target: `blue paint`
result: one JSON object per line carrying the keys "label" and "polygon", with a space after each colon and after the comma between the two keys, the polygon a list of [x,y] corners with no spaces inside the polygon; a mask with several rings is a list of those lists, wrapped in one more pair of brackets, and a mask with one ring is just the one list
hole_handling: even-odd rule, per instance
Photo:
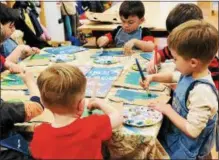
{"label": "blue paint", "polygon": [[144,53],[141,53],[140,56],[145,59],[150,60],[151,60],[153,56],[152,52],[148,52]]}
{"label": "blue paint", "polygon": [[72,54],[82,51],[87,50],[86,48],[75,46],[62,46],[64,47],[60,47],[45,49],[46,52],[57,55],[58,54]]}
{"label": "blue paint", "polygon": [[108,51],[104,50],[103,52],[99,51],[95,53],[97,54],[92,55],[91,58],[95,58],[99,56],[124,56],[123,51],[115,51],[111,50],[113,51]]}
{"label": "blue paint", "polygon": [[[140,85],[139,82],[141,79],[140,73],[138,72],[130,72],[126,75],[125,82],[127,84],[129,84],[139,86]],[[149,84],[151,85],[149,86],[155,86],[159,83],[155,82],[153,82]],[[145,72],[144,75],[146,75]]]}
{"label": "blue paint", "polygon": [[132,101],[140,99],[140,100],[153,99],[157,97],[158,97],[158,95],[151,93],[151,96],[147,96],[149,95],[145,93],[147,92],[144,93],[130,90],[118,89],[120,90],[117,90],[115,97],[118,97],[129,101],[132,102]]}
{"label": "blue paint", "polygon": [[93,78],[95,78],[103,80],[116,80],[119,75],[123,69],[123,67],[116,67],[106,68],[94,67],[87,73],[86,77]]}
{"label": "blue paint", "polygon": [[131,126],[125,125],[124,126],[125,128],[135,133],[139,133],[139,130],[136,128]]}

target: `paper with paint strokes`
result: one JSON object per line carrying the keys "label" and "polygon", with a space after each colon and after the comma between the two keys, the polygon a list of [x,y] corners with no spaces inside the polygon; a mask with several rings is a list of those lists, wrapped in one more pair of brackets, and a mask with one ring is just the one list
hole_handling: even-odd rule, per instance
{"label": "paper with paint strokes", "polygon": [[87,83],[85,96],[88,97],[92,97],[93,95],[92,96],[93,92],[93,89],[96,89],[95,93],[96,93],[95,97],[101,98],[105,98],[109,92],[112,86],[113,82],[114,81],[108,80],[96,80],[97,85],[96,83],[95,85],[95,80],[92,78],[87,78]]}
{"label": "paper with paint strokes", "polygon": [[117,79],[121,73],[123,69],[123,67],[112,67],[108,68],[100,67],[94,67],[87,73],[86,77],[91,78],[96,78],[102,80],[109,80],[113,81]]}
{"label": "paper with paint strokes", "polygon": [[[127,72],[121,76],[115,81],[114,86],[124,87],[134,89],[138,89],[145,90],[140,86],[139,82],[141,81],[141,77],[139,72],[137,71],[130,71],[128,72]],[[153,82],[151,83],[150,84],[149,88],[150,90],[159,91],[163,91],[166,87],[162,84],[157,82]],[[145,77],[147,78],[147,74],[148,73],[144,72]]]}
{"label": "paper with paint strokes", "polygon": [[44,51],[49,53],[57,55],[58,54],[72,54],[83,51],[87,50],[87,49],[82,47],[76,46],[63,46],[61,47],[57,47],[44,49]]}
{"label": "paper with paint strokes", "polygon": [[142,105],[144,106],[149,104],[152,103],[158,103],[162,102],[163,103],[167,103],[169,101],[170,97],[160,92],[154,92],[152,91],[150,92],[151,96],[148,95],[146,91],[135,90],[127,89],[116,89],[113,95],[109,96],[109,99],[115,102],[121,102],[129,104]]}
{"label": "paper with paint strokes", "polygon": [[1,89],[6,90],[26,90],[27,88],[22,79],[18,74],[12,74],[10,73],[8,74],[1,79]]}
{"label": "paper with paint strokes", "polygon": [[102,51],[97,51],[96,54],[92,55],[91,58],[94,58],[104,56],[109,56],[116,57],[117,56],[118,57],[125,56],[123,52],[123,51],[109,50],[104,50]]}

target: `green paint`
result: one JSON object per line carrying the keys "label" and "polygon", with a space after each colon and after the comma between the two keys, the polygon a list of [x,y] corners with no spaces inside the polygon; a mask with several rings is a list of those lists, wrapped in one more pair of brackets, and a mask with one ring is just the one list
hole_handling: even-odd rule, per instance
{"label": "green paint", "polygon": [[125,90],[119,89],[116,94],[115,96],[129,101],[133,101],[138,99],[142,100],[153,99],[157,97],[159,96],[156,94],[151,93],[151,95],[150,97],[147,93],[146,95],[146,91],[145,93],[129,90]]}
{"label": "green paint", "polygon": [[31,56],[30,59],[30,60],[34,60],[45,59],[49,59],[51,56],[51,54],[35,54]]}
{"label": "green paint", "polygon": [[82,115],[82,117],[86,117],[92,114],[96,114],[100,115],[105,114],[100,110],[96,109],[91,112],[88,112],[90,111],[86,108],[88,107],[84,107],[84,111]]}
{"label": "green paint", "polygon": [[16,74],[8,74],[5,78],[1,83],[2,86],[11,86],[20,85],[24,85],[24,83],[21,77]]}
{"label": "green paint", "polygon": [[[125,79],[125,83],[127,84],[136,85],[134,86],[139,86],[139,83],[141,79],[140,73],[138,72],[129,72],[126,77]],[[151,81],[150,86],[155,86],[159,83],[155,82],[152,82]]]}
{"label": "green paint", "polygon": [[22,100],[18,99],[11,99],[6,102],[14,103],[23,102]]}

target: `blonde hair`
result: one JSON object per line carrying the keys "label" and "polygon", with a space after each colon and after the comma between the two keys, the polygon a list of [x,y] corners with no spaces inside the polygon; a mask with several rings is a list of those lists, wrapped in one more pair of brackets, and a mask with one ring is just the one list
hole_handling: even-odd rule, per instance
{"label": "blonde hair", "polygon": [[216,54],[218,49],[218,32],[216,28],[212,25],[203,20],[190,20],[180,25],[173,30],[168,37],[168,47],[173,50],[177,52],[177,54],[181,56],[185,59],[189,59],[194,58],[201,60],[202,62],[206,64],[210,62]]}
{"label": "blonde hair", "polygon": [[47,106],[45,107],[49,108],[54,105],[55,106],[59,105],[64,106],[68,106],[74,104],[78,95],[83,94],[84,94],[86,86],[86,79],[82,72],[76,67],[70,65],[64,64],[57,64],[52,66],[51,66],[44,70],[39,76],[37,80],[37,84],[39,88],[41,96],[42,102]]}

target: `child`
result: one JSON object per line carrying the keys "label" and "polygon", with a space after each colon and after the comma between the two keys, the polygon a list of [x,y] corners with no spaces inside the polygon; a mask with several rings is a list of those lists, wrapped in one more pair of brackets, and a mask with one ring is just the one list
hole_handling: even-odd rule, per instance
{"label": "child", "polygon": [[43,124],[35,129],[33,139],[31,143],[31,152],[34,158],[39,159],[102,159],[101,150],[101,143],[106,140],[109,140],[112,134],[112,129],[118,126],[122,123],[122,117],[118,111],[98,100],[92,100],[88,105],[89,109],[95,108],[100,109],[106,114],[104,115],[94,115],[84,118],[80,118],[84,110],[85,101],[84,97],[86,85],[86,79],[82,72],[76,67],[65,64],[57,64],[49,67],[40,74],[37,80],[37,82],[40,92],[43,105],[53,113],[54,117],[54,122],[51,124]]}
{"label": "child", "polygon": [[213,81],[208,69],[209,64],[214,57],[218,49],[218,33],[217,29],[207,22],[200,20],[191,20],[184,23],[175,28],[170,34],[168,38],[168,45],[176,64],[176,68],[181,74],[180,78],[180,74],[164,73],[156,74],[147,76],[147,80],[140,84],[145,88],[147,88],[150,82],[154,81],[159,82],[167,82],[167,83],[179,81],[176,89],[173,95],[173,101],[172,106],[168,104],[151,104],[150,106],[164,114],[169,120],[164,124],[166,128],[161,132],[162,136],[160,141],[172,159],[191,159],[202,158],[209,154],[211,151],[215,134],[215,124],[217,119],[218,101],[218,95]]}
{"label": "child", "polygon": [[[33,75],[28,72],[24,73],[21,73],[23,79],[29,90],[31,96],[30,101],[24,102],[15,102],[17,103],[10,102],[6,102],[1,99],[0,114],[1,119],[0,120],[1,133],[0,140],[4,140],[15,134],[13,130],[14,126],[15,123],[19,123],[28,121],[33,118],[37,116],[43,112],[43,107],[41,104],[39,96],[39,91],[35,82],[34,81]],[[0,159],[5,160],[13,159],[14,160],[29,160],[32,158],[22,153],[12,149],[5,146],[0,146]],[[13,144],[8,144],[8,146],[9,146]],[[15,144],[16,146],[16,142],[14,142]]]}
{"label": "child", "polygon": [[123,47],[124,45],[124,50],[125,54],[129,54],[128,55],[132,53],[132,48],[134,47],[138,48],[143,51],[152,51],[154,47],[154,39],[151,35],[149,29],[145,28],[141,28],[140,25],[144,22],[144,18],[145,10],[143,3],[140,1],[125,1],[121,4],[119,12],[119,14],[122,22],[122,26],[117,27],[112,33],[109,33],[104,36],[100,37],[97,41],[97,45],[100,47],[104,47],[108,45],[109,43],[114,42],[117,48],[118,47]]}
{"label": "child", "polygon": [[[166,26],[169,33],[171,33],[172,30],[179,25],[187,21],[194,19],[203,19],[203,14],[201,9],[196,5],[191,3],[192,4],[180,4],[175,7],[169,14],[166,20]],[[215,84],[218,89],[219,87],[219,78],[218,80],[219,72],[218,70],[219,66],[219,59],[216,57],[214,57],[214,58],[209,65],[209,69],[213,78]],[[161,50],[158,51],[157,60],[158,63],[163,62],[167,59],[171,59],[173,58],[171,53],[167,46]],[[155,73],[154,60],[152,58],[147,67],[148,74],[149,73]]]}
{"label": "child", "polygon": [[35,53],[39,53],[40,50],[39,49],[34,47],[32,48],[26,45],[17,45],[10,37],[15,30],[15,24],[14,26],[15,21],[19,20],[20,16],[19,10],[9,8],[3,4],[0,3],[0,17],[1,31],[0,29],[1,35],[1,41],[3,41],[0,47],[0,52],[2,56],[6,58],[6,56],[9,61],[16,63],[18,62],[19,58],[23,58],[22,59]]}

